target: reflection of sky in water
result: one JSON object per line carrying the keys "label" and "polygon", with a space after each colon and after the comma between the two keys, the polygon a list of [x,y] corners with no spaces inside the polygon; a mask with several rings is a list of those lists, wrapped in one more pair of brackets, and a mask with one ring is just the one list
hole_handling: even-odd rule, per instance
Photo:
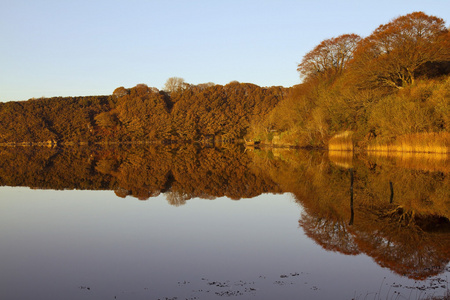
{"label": "reflection of sky in water", "polygon": [[[288,195],[262,195],[257,198],[234,201],[223,198],[213,200],[193,199],[179,207],[170,206],[163,195],[142,202],[130,197],[123,199],[116,197],[112,191],[57,191],[2,187],[0,193],[0,299],[115,299],[155,299],[166,297],[209,299],[232,294],[238,298],[277,299],[349,299],[360,294],[363,299],[368,292],[376,292],[381,288],[386,294],[393,282],[413,286],[415,282],[393,275],[388,269],[382,269],[365,255],[349,256],[326,251],[304,236],[298,224],[302,209]],[[403,294],[409,295],[410,290],[401,290]],[[414,298],[420,292],[412,291]]]}

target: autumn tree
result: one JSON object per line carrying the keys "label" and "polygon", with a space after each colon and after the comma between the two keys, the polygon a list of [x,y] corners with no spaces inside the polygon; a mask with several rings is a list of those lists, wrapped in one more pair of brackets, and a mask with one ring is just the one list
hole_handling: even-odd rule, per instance
{"label": "autumn tree", "polygon": [[172,77],[168,78],[164,86],[164,91],[168,92],[169,93],[173,92],[177,92],[185,88],[187,84],[183,78],[177,77]]}
{"label": "autumn tree", "polygon": [[[118,99],[116,108],[118,121],[122,126],[124,136],[129,139],[140,140],[164,139],[170,130],[170,120],[169,113],[164,93],[159,92],[157,89],[149,87],[144,84],[139,84],[129,90],[129,93]],[[100,117],[99,121],[105,121]]]}
{"label": "autumn tree", "polygon": [[360,86],[369,88],[380,87],[402,88],[413,83],[415,78],[415,73],[419,67],[429,62],[450,61],[449,35],[443,19],[436,17],[427,15],[422,12],[415,12],[401,17],[399,17],[386,24],[380,26],[368,37],[362,40],[355,52],[354,58],[351,63],[351,72],[357,77]]}
{"label": "autumn tree", "polygon": [[312,50],[305,55],[302,60],[297,69],[302,77],[307,80],[329,75],[334,76],[339,75],[342,73],[348,62],[353,56],[353,52],[357,44],[361,39],[357,34],[345,34],[337,37],[324,40]]}
{"label": "autumn tree", "polygon": [[126,89],[123,86],[121,87],[116,88],[113,92],[113,96],[117,98],[119,98],[126,95],[127,93],[128,95],[128,90]]}
{"label": "autumn tree", "polygon": [[211,82],[206,82],[208,83],[204,83],[198,84],[195,86],[201,90],[203,90],[211,87],[215,85],[215,83]]}

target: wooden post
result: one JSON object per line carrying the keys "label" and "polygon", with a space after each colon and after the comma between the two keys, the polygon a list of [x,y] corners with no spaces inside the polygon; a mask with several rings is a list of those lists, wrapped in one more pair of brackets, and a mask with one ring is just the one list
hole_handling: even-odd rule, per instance
{"label": "wooden post", "polygon": [[393,203],[394,193],[393,187],[393,183],[391,181],[389,182],[390,188],[390,192],[391,192],[390,197],[390,201],[391,205]]}
{"label": "wooden post", "polygon": [[350,175],[350,203],[351,217],[349,223],[349,225],[353,225],[354,219],[354,215],[353,198],[353,189],[354,175],[353,168],[351,168],[349,169]]}

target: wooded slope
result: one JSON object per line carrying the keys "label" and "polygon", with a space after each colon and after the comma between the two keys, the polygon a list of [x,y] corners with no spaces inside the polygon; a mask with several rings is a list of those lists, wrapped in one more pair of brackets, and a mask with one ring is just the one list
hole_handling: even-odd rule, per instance
{"label": "wooded slope", "polygon": [[67,143],[76,142],[118,142],[164,140],[178,140],[189,141],[201,139],[208,135],[223,139],[243,138],[247,133],[251,123],[261,119],[270,112],[286,93],[286,89],[281,87],[262,88],[253,84],[232,82],[224,86],[218,85],[201,86],[187,85],[178,91],[169,93],[141,84],[129,89],[119,87],[109,96],[76,97],[31,99],[27,101],[0,103],[0,143],[34,143],[51,141]]}

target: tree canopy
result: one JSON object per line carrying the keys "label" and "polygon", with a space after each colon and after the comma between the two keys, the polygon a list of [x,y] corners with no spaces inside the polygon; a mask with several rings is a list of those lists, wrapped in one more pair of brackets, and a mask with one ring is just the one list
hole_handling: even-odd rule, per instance
{"label": "tree canopy", "polygon": [[172,77],[168,78],[164,86],[164,91],[169,92],[167,93],[182,91],[180,90],[184,89],[187,85],[184,79],[179,77]]}
{"label": "tree canopy", "polygon": [[357,44],[361,39],[357,34],[345,34],[337,37],[324,40],[312,50],[303,57],[302,61],[298,66],[297,71],[299,71],[302,77],[306,80],[325,76],[334,76],[342,74],[342,73],[348,62],[353,56],[353,52]]}
{"label": "tree canopy", "polygon": [[427,63],[446,61],[450,61],[449,33],[442,18],[427,15],[422,12],[415,12],[397,18],[386,24],[380,26],[370,35],[361,41],[357,48],[353,59],[351,63],[352,71],[359,79],[359,85],[366,87],[381,87],[401,88],[414,83],[415,77],[415,72],[422,66]]}

